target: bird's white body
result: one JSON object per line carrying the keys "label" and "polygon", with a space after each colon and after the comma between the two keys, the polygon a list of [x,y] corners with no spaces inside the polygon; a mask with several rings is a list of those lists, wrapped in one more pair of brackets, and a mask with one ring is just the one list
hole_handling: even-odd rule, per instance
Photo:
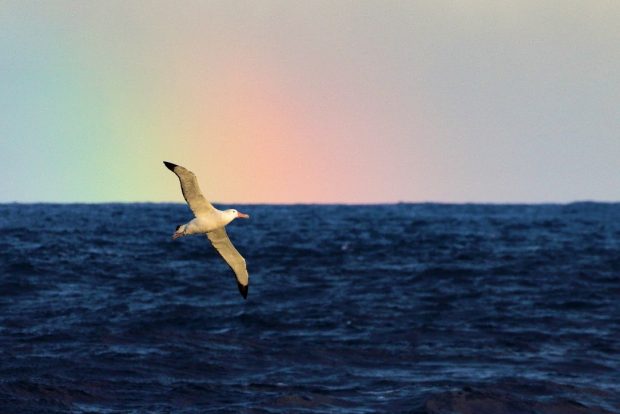
{"label": "bird's white body", "polygon": [[232,209],[221,211],[212,206],[201,193],[196,177],[191,171],[172,163],[164,162],[165,166],[173,172],[179,179],[183,195],[188,205],[194,214],[195,218],[185,224],[178,226],[173,236],[174,239],[193,234],[205,234],[222,257],[235,273],[239,290],[243,297],[247,298],[249,279],[245,260],[232,244],[226,232],[225,227],[236,218],[249,218],[249,216]]}
{"label": "bird's white body", "polygon": [[210,214],[201,216],[193,219],[182,226],[184,235],[201,234],[205,234],[224,227],[236,218],[237,214],[232,212],[235,210],[229,210],[223,211],[216,209]]}

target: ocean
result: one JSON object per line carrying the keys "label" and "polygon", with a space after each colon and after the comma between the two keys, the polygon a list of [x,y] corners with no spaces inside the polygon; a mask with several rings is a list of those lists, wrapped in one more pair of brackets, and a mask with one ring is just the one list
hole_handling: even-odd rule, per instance
{"label": "ocean", "polygon": [[240,296],[233,274],[203,235],[170,240],[175,227],[192,218],[185,204],[0,204],[0,413],[360,413],[585,414],[620,413],[620,204],[586,203],[551,205],[400,204],[359,206],[337,205],[234,205],[252,217],[228,225],[229,237],[246,259],[251,280],[247,301]]}

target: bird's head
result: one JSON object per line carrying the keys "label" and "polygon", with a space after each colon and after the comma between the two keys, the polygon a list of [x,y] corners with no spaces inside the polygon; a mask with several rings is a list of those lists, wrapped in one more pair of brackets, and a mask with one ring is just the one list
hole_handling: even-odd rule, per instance
{"label": "bird's head", "polygon": [[242,218],[249,219],[250,215],[246,214],[240,212],[235,209],[229,209],[224,212],[228,222],[230,222],[237,218]]}
{"label": "bird's head", "polygon": [[172,237],[173,240],[185,236],[185,231],[188,225],[184,224],[176,227],[175,232]]}

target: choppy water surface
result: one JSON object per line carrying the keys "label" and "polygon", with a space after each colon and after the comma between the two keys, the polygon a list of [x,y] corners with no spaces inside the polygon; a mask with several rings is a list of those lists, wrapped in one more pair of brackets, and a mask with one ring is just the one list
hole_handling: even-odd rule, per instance
{"label": "choppy water surface", "polygon": [[228,228],[232,240],[247,259],[251,283],[247,302],[239,294],[232,273],[203,236],[171,241],[174,227],[191,218],[185,205],[0,205],[0,405],[2,414],[35,412],[154,413],[246,412],[253,413],[325,412],[344,413],[388,412],[433,413],[620,413],[620,204],[586,204],[519,206],[444,205],[333,206],[237,206],[253,216],[249,221],[238,220]]}

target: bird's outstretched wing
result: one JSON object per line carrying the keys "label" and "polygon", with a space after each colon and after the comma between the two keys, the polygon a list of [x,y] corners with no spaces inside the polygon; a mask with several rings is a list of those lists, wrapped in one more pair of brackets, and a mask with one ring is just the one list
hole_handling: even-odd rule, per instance
{"label": "bird's outstretched wing", "polygon": [[247,298],[249,283],[249,277],[246,266],[246,261],[236,249],[231,242],[226,232],[225,228],[221,228],[207,233],[207,236],[215,248],[235,273],[239,290],[243,297]]}
{"label": "bird's outstretched wing", "polygon": [[180,182],[183,195],[190,208],[196,217],[208,214],[215,210],[213,206],[206,199],[201,192],[196,177],[192,172],[181,166],[168,162],[164,161],[165,166],[177,175]]}

